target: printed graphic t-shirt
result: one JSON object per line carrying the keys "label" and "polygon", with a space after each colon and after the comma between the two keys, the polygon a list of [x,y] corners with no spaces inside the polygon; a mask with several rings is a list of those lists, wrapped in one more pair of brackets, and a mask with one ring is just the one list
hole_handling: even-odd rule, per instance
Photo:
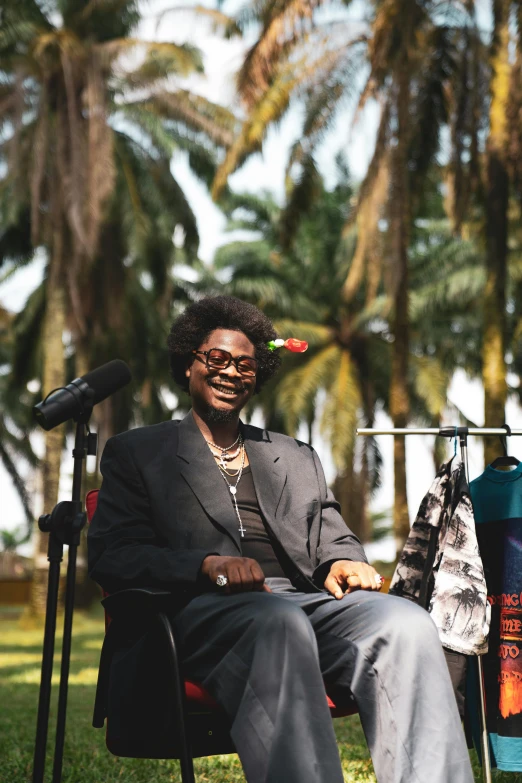
{"label": "printed graphic t-shirt", "polygon": [[487,712],[487,724],[493,756],[492,762],[498,769],[506,771],[522,771],[522,463],[512,471],[502,471],[487,467],[482,475],[470,483],[470,487],[480,551],[483,562],[491,611],[491,622],[488,653],[483,657]]}

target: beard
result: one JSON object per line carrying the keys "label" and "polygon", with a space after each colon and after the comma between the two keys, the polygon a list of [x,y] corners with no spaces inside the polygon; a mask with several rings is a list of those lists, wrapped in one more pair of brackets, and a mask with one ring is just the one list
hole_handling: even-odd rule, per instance
{"label": "beard", "polygon": [[215,408],[209,405],[207,407],[205,419],[208,423],[221,424],[228,423],[237,419],[238,417],[238,411],[233,409],[224,410]]}

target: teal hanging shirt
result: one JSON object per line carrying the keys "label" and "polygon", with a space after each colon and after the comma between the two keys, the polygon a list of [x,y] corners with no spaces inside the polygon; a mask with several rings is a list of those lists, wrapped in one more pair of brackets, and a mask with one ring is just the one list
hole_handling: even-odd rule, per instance
{"label": "teal hanging shirt", "polygon": [[492,764],[502,771],[522,771],[522,462],[513,471],[499,471],[488,466],[482,475],[470,483],[470,487],[480,551],[483,563],[492,613],[488,653],[483,657],[487,712],[487,725],[492,751]]}

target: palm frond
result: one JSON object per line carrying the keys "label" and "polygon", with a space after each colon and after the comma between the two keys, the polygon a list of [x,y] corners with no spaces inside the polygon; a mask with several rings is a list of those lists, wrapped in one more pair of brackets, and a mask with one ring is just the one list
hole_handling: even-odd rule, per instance
{"label": "palm frond", "polygon": [[254,303],[262,309],[266,311],[270,306],[275,307],[279,310],[284,310],[290,308],[292,300],[292,296],[283,282],[275,280],[271,274],[264,277],[260,276],[254,278],[235,276],[226,286],[227,292],[230,294]]}
{"label": "palm frond", "polygon": [[186,90],[178,90],[169,92],[162,91],[150,96],[144,101],[127,103],[125,111],[129,112],[134,109],[140,109],[150,112],[164,120],[170,120],[181,123],[197,132],[201,132],[219,147],[228,147],[232,144],[234,132],[237,126],[236,118],[230,111],[204,98]]}
{"label": "palm frond", "polygon": [[33,0],[24,0],[24,2],[15,3],[10,6],[7,2],[2,4],[2,17],[0,31],[0,52],[2,59],[7,55],[15,55],[17,46],[28,44],[35,36],[43,31],[50,31],[53,27],[41,4]]}
{"label": "palm frond", "polygon": [[215,200],[219,199],[227,183],[229,176],[240,167],[246,158],[253,153],[260,151],[269,126],[281,120],[288,108],[296,87],[306,78],[304,63],[296,63],[283,68],[278,76],[253,108],[251,114],[244,122],[240,132],[228,150],[224,160],[218,169],[212,190],[212,195]]}
{"label": "palm frond", "polygon": [[28,381],[36,377],[40,377],[40,359],[41,341],[46,303],[46,286],[44,281],[29,296],[22,311],[17,314],[13,323],[14,341],[11,365],[10,383],[16,388],[25,387]]}
{"label": "palm frond", "polygon": [[0,461],[10,477],[23,507],[28,526],[32,528],[34,518],[31,500],[26,487],[26,482],[19,472],[16,463],[7,447],[5,436],[5,427],[0,425],[0,431],[3,435],[0,439]]}
{"label": "palm frond", "polygon": [[[30,263],[34,256],[35,250],[31,240],[31,222],[29,209],[25,204],[23,208],[15,202],[4,206],[4,195],[8,196],[9,192],[0,187],[0,268],[4,263],[12,262],[15,268]],[[12,214],[6,214],[7,210]]]}
{"label": "palm frond", "polygon": [[352,323],[352,328],[357,331],[362,330],[369,326],[376,321],[385,324],[390,315],[391,310],[393,303],[391,297],[385,294],[381,294],[368,302],[360,311],[355,314]]}
{"label": "palm frond", "polygon": [[434,418],[440,419],[447,406],[447,391],[451,378],[448,372],[444,370],[438,361],[434,358],[412,356],[410,360],[415,370],[415,385],[416,393],[425,404],[430,415]]}
{"label": "palm frond", "polygon": [[241,35],[241,31],[235,19],[226,14],[218,8],[210,8],[198,4],[193,6],[184,6],[182,5],[164,9],[157,15],[157,19],[156,30],[167,15],[172,13],[189,12],[210,21],[214,31],[220,31],[227,40],[237,35]]}
{"label": "palm frond", "polygon": [[337,344],[329,344],[311,356],[305,364],[290,372],[284,377],[279,386],[277,394],[278,406],[283,411],[287,431],[295,436],[301,421],[305,420],[310,399],[314,399],[318,391],[331,383],[339,363],[341,350]]}
{"label": "palm frond", "polygon": [[188,44],[179,45],[172,42],[152,41],[130,37],[114,38],[95,45],[95,50],[101,61],[107,67],[111,66],[114,60],[123,55],[134,55],[143,57],[143,62],[133,71],[123,72],[122,78],[129,74],[129,83],[132,87],[133,82],[132,75],[139,74],[141,66],[148,64],[143,72],[144,77],[149,66],[151,72],[156,69],[160,74],[159,79],[164,78],[162,74],[165,69],[167,74],[175,72],[186,76],[192,73],[202,71],[202,58],[201,51],[195,46]]}
{"label": "palm frond", "polygon": [[166,80],[172,75],[186,77],[193,73],[203,73],[203,63],[201,51],[190,44],[177,45],[170,43],[166,46],[148,45],[143,62],[135,70],[125,72],[124,81],[133,89],[143,89],[152,87],[161,80]]}
{"label": "palm frond", "polygon": [[[248,242],[240,241],[227,243],[217,249],[214,258],[214,268],[219,271],[233,269],[234,278],[251,276],[255,278],[267,275],[274,271],[270,266],[270,255],[272,251],[271,244],[265,240],[261,239]],[[238,224],[233,223],[234,227]]]}
{"label": "palm frond", "polygon": [[288,60],[292,49],[300,39],[304,31],[311,28],[314,9],[319,6],[321,0],[283,0],[277,3],[269,3],[259,6],[262,29],[255,43],[248,51],[237,77],[238,92],[250,110],[268,92],[277,79],[277,70],[284,56]]}
{"label": "palm frond", "polygon": [[280,209],[274,198],[269,192],[253,193],[247,193],[243,192],[239,193],[231,191],[225,200],[221,203],[221,207],[227,216],[231,217],[237,209],[250,216],[252,216],[250,225],[257,230],[267,231],[271,229],[276,223],[279,218]]}
{"label": "palm frond", "polygon": [[344,349],[340,351],[338,371],[332,385],[330,386],[324,408],[321,424],[322,431],[329,439],[334,462],[339,470],[344,469],[353,451],[358,415],[361,405],[361,397],[356,368],[348,351]]}

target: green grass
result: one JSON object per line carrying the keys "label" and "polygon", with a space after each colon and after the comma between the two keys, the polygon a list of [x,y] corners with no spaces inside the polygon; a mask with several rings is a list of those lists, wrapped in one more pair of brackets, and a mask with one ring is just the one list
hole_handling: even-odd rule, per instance
{"label": "green grass", "polygon": [[[91,720],[99,653],[103,636],[103,622],[101,617],[90,617],[76,613],[74,625],[63,776],[63,783],[177,783],[181,780],[178,762],[170,760],[123,759],[112,756],[105,748],[104,731],[91,728]],[[43,634],[42,630],[22,630],[15,620],[7,619],[0,622],[0,783],[28,783],[31,779]],[[335,720],[335,725],[346,783],[375,783],[375,777],[358,716]],[[195,760],[197,783],[245,783],[237,755],[204,758]],[[58,670],[55,666],[46,776],[51,781],[52,761],[51,752],[53,746],[56,709]],[[494,775],[495,783],[522,783],[522,774],[498,773]],[[479,783],[483,778],[474,757],[475,780]]]}

